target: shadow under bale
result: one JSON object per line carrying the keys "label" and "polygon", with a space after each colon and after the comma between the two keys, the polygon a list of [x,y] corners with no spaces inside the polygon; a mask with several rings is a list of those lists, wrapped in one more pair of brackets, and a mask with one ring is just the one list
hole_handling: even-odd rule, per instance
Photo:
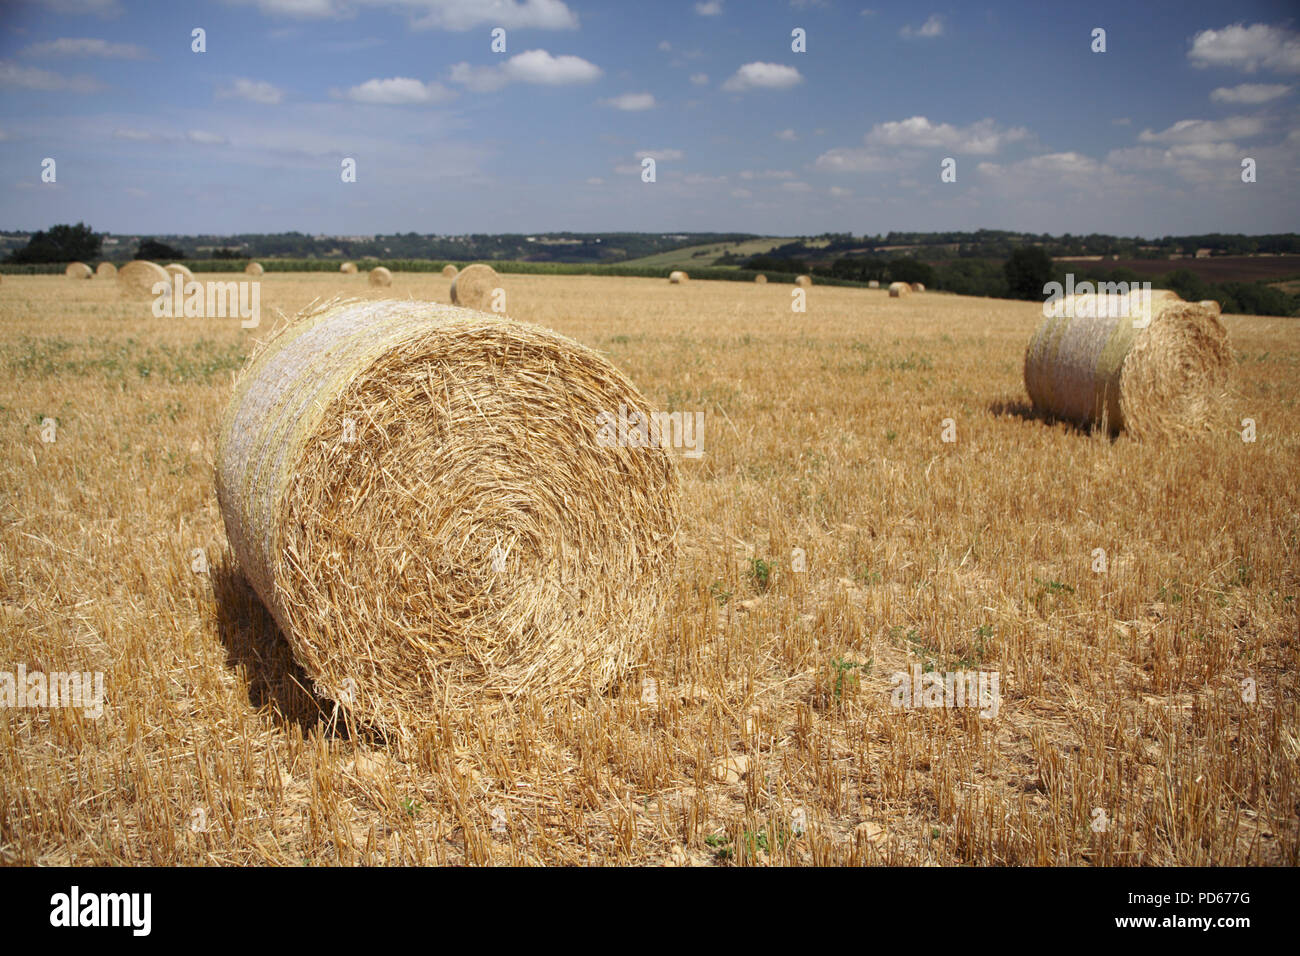
{"label": "shadow under bale", "polygon": [[[1057,417],[1037,408],[1024,399],[999,399],[989,404],[988,410],[997,417],[1013,416],[1026,421],[1034,421],[1049,425],[1062,425],[1069,431],[1084,435],[1092,435],[1106,430],[1083,425],[1071,420]],[[1113,442],[1118,435],[1106,434]]]}

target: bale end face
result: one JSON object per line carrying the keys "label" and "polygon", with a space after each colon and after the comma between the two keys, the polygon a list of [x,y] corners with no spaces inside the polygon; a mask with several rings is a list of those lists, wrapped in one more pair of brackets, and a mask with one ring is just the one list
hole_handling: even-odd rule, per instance
{"label": "bale end face", "polygon": [[446,264],[441,271],[442,275],[447,278],[453,278],[457,275],[458,271],[457,267],[453,264]]}
{"label": "bale end face", "polygon": [[264,272],[263,266],[257,262],[249,262],[244,271],[246,274],[254,276],[261,276]]}
{"label": "bale end face", "polygon": [[812,284],[812,278],[808,275],[801,275],[796,278],[796,285],[803,287],[810,287]]}
{"label": "bale end face", "polygon": [[107,260],[99,264],[96,269],[96,276],[104,278],[112,278],[116,276],[118,271],[115,265]]}
{"label": "bale end face", "polygon": [[459,271],[453,279],[449,292],[452,304],[484,312],[493,312],[495,291],[500,288],[500,277],[491,266],[481,263],[474,263]]}
{"label": "bale end face", "polygon": [[768,280],[764,274],[759,274],[755,276],[754,280],[756,284],[766,284]]}
{"label": "bale end face", "polygon": [[65,276],[71,278],[82,280],[91,278],[94,274],[93,270],[86,264],[81,262],[70,262],[65,269]]}
{"label": "bale end face", "polygon": [[370,270],[368,277],[369,285],[379,287],[387,287],[392,285],[392,273],[385,267],[380,266]]}

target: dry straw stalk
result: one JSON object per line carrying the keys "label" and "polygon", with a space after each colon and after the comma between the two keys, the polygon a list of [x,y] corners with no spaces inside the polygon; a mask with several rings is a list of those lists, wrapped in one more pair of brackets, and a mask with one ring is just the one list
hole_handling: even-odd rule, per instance
{"label": "dry straw stalk", "polygon": [[672,460],[662,447],[605,446],[598,440],[600,412],[651,411],[636,388],[598,353],[553,332],[444,304],[389,301],[329,303],[303,314],[273,335],[242,371],[222,422],[217,451],[217,493],[232,551],[318,689],[360,720],[404,741],[445,711],[497,705],[527,694],[539,697],[603,689],[625,668],[652,627],[672,569],[680,490]]}
{"label": "dry straw stalk", "polygon": [[392,273],[386,267],[380,266],[369,271],[368,280],[371,286],[384,287],[392,286]]}
{"label": "dry straw stalk", "polygon": [[1152,293],[1149,303],[1144,303],[1138,291],[1125,295],[1076,295],[1057,302],[1059,314],[1043,320],[1024,353],[1024,380],[1033,405],[1055,417],[1116,432],[1122,429],[1137,438],[1199,428],[1209,421],[1226,391],[1231,360],[1227,337],[1216,311],[1198,303],[1183,303],[1175,294],[1161,290]]}
{"label": "dry straw stalk", "polygon": [[484,312],[492,311],[494,290],[500,286],[500,277],[491,266],[481,263],[474,263],[459,271],[453,279],[449,293],[452,304]]}
{"label": "dry straw stalk", "polygon": [[163,282],[170,288],[171,282],[170,274],[162,267],[152,262],[144,260],[133,260],[118,270],[117,279],[123,294],[135,297],[153,296],[153,288],[156,283]]}
{"label": "dry straw stalk", "polygon": [[65,269],[65,276],[76,279],[90,279],[94,274],[93,270],[86,264],[81,262],[70,262]]}

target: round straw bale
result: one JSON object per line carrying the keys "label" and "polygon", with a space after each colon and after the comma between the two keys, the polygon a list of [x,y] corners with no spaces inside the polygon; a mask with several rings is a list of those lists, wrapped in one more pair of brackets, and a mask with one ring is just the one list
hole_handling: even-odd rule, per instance
{"label": "round straw bale", "polygon": [[264,267],[259,263],[254,261],[248,263],[245,269],[245,273],[252,276],[260,276],[264,274]]}
{"label": "round straw bale", "polygon": [[673,270],[669,276],[669,282],[673,284],[678,284],[689,281],[689,275],[685,271],[677,270]]}
{"label": "round straw bale", "polygon": [[450,278],[454,278],[457,274],[458,270],[455,264],[446,264],[441,271],[443,277]]}
{"label": "round straw bale", "polygon": [[892,282],[889,287],[889,293],[890,297],[905,297],[911,294],[911,288],[907,283],[899,282]]}
{"label": "round straw bale", "polygon": [[757,274],[754,279],[756,284],[766,284],[768,280],[764,274]]}
{"label": "round straw bale", "polygon": [[808,275],[799,275],[795,281],[797,286],[806,287],[810,287],[812,284],[812,278]]}
{"label": "round straw bale", "polygon": [[153,286],[159,282],[166,283],[169,291],[171,287],[171,276],[163,267],[146,260],[133,260],[118,270],[117,277],[119,286],[125,295],[140,297],[153,296]]}
{"label": "round straw bale", "polygon": [[112,278],[116,276],[118,270],[112,262],[104,261],[96,267],[96,275],[102,278]]}
{"label": "round straw bale", "polygon": [[1221,306],[1219,302],[1215,300],[1201,300],[1199,304],[1203,307],[1211,310],[1216,314],[1221,314]]}
{"label": "round straw bale", "polygon": [[233,553],[319,692],[400,742],[447,710],[459,711],[512,699],[601,690],[634,659],[669,589],[680,491],[673,461],[661,445],[614,440],[600,415],[652,414],[634,385],[599,354],[554,332],[469,310],[425,301],[330,302],[289,322],[252,356],[236,383],[220,428],[215,476],[218,500]]}
{"label": "round straw bale", "polygon": [[94,274],[93,270],[86,264],[81,262],[70,262],[65,269],[65,276],[76,279],[90,279]]}
{"label": "round straw bale", "polygon": [[392,285],[392,273],[386,267],[380,266],[370,270],[368,276],[369,284],[373,286],[387,287]]}
{"label": "round straw bale", "polygon": [[450,289],[450,299],[452,304],[484,312],[491,312],[494,290],[500,286],[500,277],[491,266],[481,263],[474,263],[459,271],[453,280]]}
{"label": "round straw bale", "polygon": [[918,282],[911,283],[911,290],[916,293],[922,293],[926,291],[926,287],[922,283]]}
{"label": "round straw bale", "polygon": [[880,282],[877,280],[869,280],[868,285],[868,289],[880,289]]}
{"label": "round straw bale", "polygon": [[1123,429],[1136,438],[1195,428],[1205,424],[1226,389],[1231,359],[1226,333],[1214,311],[1198,303],[1185,303],[1173,294],[1152,293],[1148,302],[1140,289],[1126,295],[1074,295],[1055,303],[1055,314],[1042,322],[1026,348],[1024,367],[1025,385],[1033,405],[1053,416],[1087,426],[1098,425],[1113,433]]}
{"label": "round straw bale", "polygon": [[181,275],[185,284],[196,280],[191,270],[183,264],[175,263],[171,263],[163,268],[171,275]]}
{"label": "round straw bale", "polygon": [[358,272],[357,266],[352,261],[341,263],[340,270],[341,273],[354,274]]}

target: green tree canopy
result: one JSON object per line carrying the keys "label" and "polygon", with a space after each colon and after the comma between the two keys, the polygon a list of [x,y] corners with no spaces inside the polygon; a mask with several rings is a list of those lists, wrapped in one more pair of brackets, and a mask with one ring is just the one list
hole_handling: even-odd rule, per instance
{"label": "green tree canopy", "polygon": [[91,228],[81,222],[74,226],[65,224],[52,226],[49,230],[35,233],[26,246],[12,253],[7,261],[17,263],[46,263],[84,261],[92,261],[99,257],[102,240]]}

